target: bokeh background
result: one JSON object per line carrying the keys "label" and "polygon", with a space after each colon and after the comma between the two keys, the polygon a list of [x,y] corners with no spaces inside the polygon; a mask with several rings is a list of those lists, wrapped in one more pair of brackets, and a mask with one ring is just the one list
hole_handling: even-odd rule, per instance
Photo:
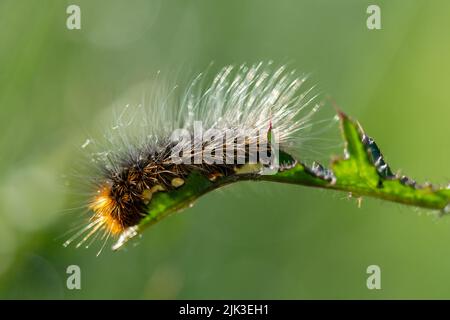
{"label": "bokeh background", "polygon": [[[369,134],[375,137],[391,166],[421,181],[444,183],[450,180],[448,161],[450,157],[450,2],[444,0],[310,1],[207,0],[195,1],[105,1],[62,1],[0,0],[0,298],[74,299],[107,298],[143,299],[186,298],[346,299],[450,298],[450,219],[437,219],[431,212],[365,198],[361,208],[343,194],[294,186],[242,183],[206,195],[191,208],[164,220],[145,232],[138,245],[119,252],[105,251],[96,258],[97,249],[63,248],[62,243],[74,215],[80,215],[81,210],[66,210],[75,206],[70,184],[65,181],[68,173],[78,170],[80,146],[91,131],[102,129],[99,119],[114,106],[133,102],[132,93],[151,84],[158,69],[175,75],[188,70],[192,74],[204,70],[212,60],[218,65],[271,60],[308,72],[321,91],[331,96],[346,112],[359,120]],[[366,8],[370,3],[381,6],[382,30],[369,31],[366,27]],[[366,289],[366,267],[373,264],[380,265],[382,274],[382,290]],[[66,29],[66,8],[70,3],[81,6],[82,30]],[[66,289],[66,267],[72,264],[81,266],[82,290]]]}

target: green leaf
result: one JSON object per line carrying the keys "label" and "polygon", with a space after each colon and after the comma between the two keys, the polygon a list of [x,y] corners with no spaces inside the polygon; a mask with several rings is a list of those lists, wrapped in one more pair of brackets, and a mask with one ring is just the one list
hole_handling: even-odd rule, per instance
{"label": "green leaf", "polygon": [[304,176],[305,166],[300,164],[289,170],[273,176],[262,177],[263,180],[309,185],[325,188],[345,191],[350,192],[355,196],[368,196],[415,206],[440,210],[444,212],[449,210],[450,196],[450,189],[441,187],[442,188],[435,187],[429,184],[422,185],[412,184],[409,178],[391,175],[389,167],[386,165],[388,176],[382,174],[378,171],[370,152],[377,151],[382,158],[381,151],[371,149],[363,144],[363,139],[365,135],[361,127],[342,112],[339,113],[342,134],[346,144],[345,157],[333,160],[330,166],[330,170],[334,173],[335,181],[324,185],[323,181],[311,180]]}
{"label": "green leaf", "polygon": [[344,157],[332,159],[329,169],[315,163],[311,168],[296,160],[288,153],[281,151],[279,156],[280,166],[278,173],[271,175],[260,175],[255,172],[242,170],[233,175],[224,177],[211,181],[198,171],[192,172],[187,178],[183,186],[169,192],[157,192],[148,206],[147,214],[137,226],[126,229],[112,249],[117,249],[144,229],[170,214],[188,207],[203,194],[231,183],[247,180],[258,180],[294,184],[349,192],[353,196],[367,196],[414,206],[439,210],[443,213],[450,212],[450,189],[446,187],[435,187],[429,184],[418,185],[411,179],[394,175],[384,159],[377,145],[363,131],[360,125],[338,110],[342,135],[345,142]]}

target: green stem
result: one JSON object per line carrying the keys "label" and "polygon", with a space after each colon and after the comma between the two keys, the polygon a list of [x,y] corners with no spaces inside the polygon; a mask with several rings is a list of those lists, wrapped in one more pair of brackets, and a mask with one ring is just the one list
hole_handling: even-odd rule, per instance
{"label": "green stem", "polygon": [[341,127],[341,131],[346,145],[345,150],[346,157],[333,159],[328,170],[319,165],[311,168],[297,161],[287,153],[280,151],[279,160],[281,169],[273,175],[259,175],[259,170],[248,173],[239,170],[234,174],[211,181],[198,171],[191,172],[182,187],[168,192],[159,192],[155,194],[147,209],[147,214],[139,224],[126,230],[120,237],[113,249],[119,248],[145,228],[155,223],[170,214],[189,206],[201,195],[228,184],[244,180],[278,182],[348,192],[357,197],[367,196],[413,206],[439,210],[443,213],[448,213],[450,209],[450,187],[434,187],[430,184],[418,185],[411,179],[392,174],[381,153],[374,141],[367,137],[359,124],[352,120],[343,113],[338,111]]}
{"label": "green stem", "polygon": [[278,173],[274,175],[260,176],[259,180],[292,184],[314,187],[351,192],[353,196],[367,196],[395,202],[413,206],[439,210],[444,210],[450,202],[450,189],[435,189],[430,185],[417,188],[401,184],[398,180],[384,180],[382,186],[375,185],[369,181],[364,182],[364,180],[351,182],[347,179],[340,179],[336,176],[336,182],[333,184],[327,182],[322,179],[314,177],[308,172],[302,164],[297,164],[292,168]]}

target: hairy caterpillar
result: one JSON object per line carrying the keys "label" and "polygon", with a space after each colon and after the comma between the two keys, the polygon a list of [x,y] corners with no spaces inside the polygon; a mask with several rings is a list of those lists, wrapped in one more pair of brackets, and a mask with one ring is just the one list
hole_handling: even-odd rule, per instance
{"label": "hairy caterpillar", "polygon": [[[312,119],[319,109],[312,88],[300,90],[306,78],[288,70],[285,66],[274,67],[272,62],[251,65],[225,66],[209,82],[204,74],[198,75],[181,94],[181,99],[165,94],[154,98],[150,106],[126,107],[118,116],[111,130],[106,134],[101,146],[92,155],[95,171],[92,178],[93,193],[87,205],[92,214],[88,223],[65,242],[65,246],[80,238],[76,246],[81,246],[91,238],[100,237],[106,240],[111,236],[117,236],[136,224],[147,215],[146,208],[155,193],[172,191],[183,186],[185,180],[194,170],[212,181],[220,177],[228,177],[234,175],[254,175],[267,174],[274,165],[275,151],[296,149],[302,142],[302,131],[307,130],[313,125]],[[90,139],[82,147],[89,145]]]}

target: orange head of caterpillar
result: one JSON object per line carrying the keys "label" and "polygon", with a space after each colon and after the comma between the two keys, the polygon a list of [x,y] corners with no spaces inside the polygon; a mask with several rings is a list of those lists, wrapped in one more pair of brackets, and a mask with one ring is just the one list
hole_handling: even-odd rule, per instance
{"label": "orange head of caterpillar", "polygon": [[88,241],[86,248],[100,236],[101,239],[105,239],[105,244],[110,236],[118,236],[123,235],[126,230],[139,224],[143,218],[147,215],[147,206],[152,199],[154,194],[158,192],[166,192],[180,187],[185,183],[183,178],[188,172],[186,168],[153,161],[150,157],[143,161],[141,160],[124,166],[113,171],[106,170],[101,180],[96,183],[95,192],[91,197],[87,206],[89,210],[92,214],[87,225],[86,225],[63,244],[67,246],[76,239],[83,236],[76,246],[79,247]]}
{"label": "orange head of caterpillar", "polygon": [[118,235],[123,232],[127,227],[137,225],[144,215],[144,211],[146,202],[144,189],[136,185],[135,180],[130,178],[131,172],[126,179],[115,178],[111,181],[107,180],[104,184],[100,186],[89,207],[94,213],[92,220],[98,220],[108,232],[113,235]]}
{"label": "orange head of caterpillar", "polygon": [[89,209],[90,209],[95,213],[91,219],[91,220],[96,221],[100,224],[113,235],[117,235],[121,233],[124,229],[124,227],[120,221],[120,214],[117,213],[120,212],[120,208],[118,208],[118,204],[115,200],[112,195],[112,187],[111,183],[107,183],[101,187],[97,190],[97,194],[94,198],[89,205]]}
{"label": "orange head of caterpillar", "polygon": [[86,243],[92,236],[92,240],[85,246],[87,247],[102,233],[101,239],[105,239],[104,246],[110,236],[118,236],[129,227],[137,225],[145,214],[145,206],[148,202],[148,196],[145,191],[137,190],[134,185],[130,185],[129,181],[120,179],[106,179],[102,184],[98,185],[96,193],[89,202],[88,207],[93,213],[88,223],[63,244],[67,246],[75,240],[84,234],[84,237],[77,243],[76,248]]}

